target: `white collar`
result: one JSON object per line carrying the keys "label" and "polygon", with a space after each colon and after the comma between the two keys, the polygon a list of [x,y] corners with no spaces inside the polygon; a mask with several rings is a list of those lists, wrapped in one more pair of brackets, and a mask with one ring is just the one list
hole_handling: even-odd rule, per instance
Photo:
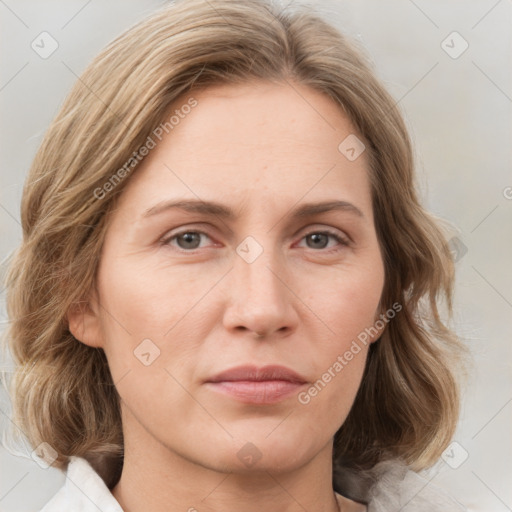
{"label": "white collar", "polygon": [[103,480],[85,459],[78,457],[72,456],[68,465],[65,484],[49,502],[44,507],[40,512],[60,512],[63,510],[69,510],[75,512],[123,512],[123,510],[108,488]]}
{"label": "white collar", "polygon": [[[429,485],[429,481],[411,471],[407,471],[404,476],[401,466],[394,463],[382,463],[378,466],[387,470],[379,474],[378,482],[372,490],[368,512],[412,511],[416,512],[455,511],[467,511],[467,509],[433,485]],[[60,512],[64,510],[76,512],[123,512],[123,510],[108,488],[103,480],[86,460],[72,455],[67,470],[65,484],[40,512]]]}

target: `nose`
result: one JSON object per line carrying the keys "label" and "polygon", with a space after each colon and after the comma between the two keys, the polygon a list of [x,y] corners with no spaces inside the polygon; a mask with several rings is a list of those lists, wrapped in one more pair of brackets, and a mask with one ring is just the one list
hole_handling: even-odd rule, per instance
{"label": "nose", "polygon": [[248,332],[266,337],[277,336],[282,337],[287,336],[296,330],[298,323],[298,315],[296,307],[297,298],[293,292],[293,284],[287,282],[291,279],[284,265],[280,264],[270,251],[265,250],[256,260],[251,263],[236,255],[234,267],[229,274],[228,292],[229,296],[223,319],[224,327],[231,332]]}

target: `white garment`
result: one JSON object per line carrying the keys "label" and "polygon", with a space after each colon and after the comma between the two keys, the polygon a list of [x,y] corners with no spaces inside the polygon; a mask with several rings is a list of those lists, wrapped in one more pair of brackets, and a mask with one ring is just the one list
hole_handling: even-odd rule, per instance
{"label": "white garment", "polygon": [[[380,465],[378,481],[371,491],[368,512],[467,512],[467,510],[442,491],[414,472],[404,469],[404,465],[392,464]],[[65,484],[40,512],[124,512],[102,479],[84,458],[70,457]]]}
{"label": "white garment", "polygon": [[378,464],[370,471],[374,476],[376,483],[371,489],[368,498],[368,512],[468,512],[467,509],[441,489],[420,475],[408,469],[406,465],[397,461],[386,461]]}
{"label": "white garment", "polygon": [[85,459],[77,457],[71,457],[66,474],[66,480],[63,486],[43,508],[40,512],[123,512],[123,510],[102,479],[95,471]]}

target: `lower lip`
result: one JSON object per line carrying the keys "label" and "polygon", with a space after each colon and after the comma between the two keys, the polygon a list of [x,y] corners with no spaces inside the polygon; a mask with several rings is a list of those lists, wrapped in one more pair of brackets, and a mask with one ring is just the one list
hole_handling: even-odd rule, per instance
{"label": "lower lip", "polygon": [[212,382],[207,383],[209,387],[218,392],[231,396],[236,399],[245,403],[258,404],[270,404],[279,402],[293,394],[298,392],[305,384],[278,380],[272,380],[270,381],[225,381],[212,383]]}

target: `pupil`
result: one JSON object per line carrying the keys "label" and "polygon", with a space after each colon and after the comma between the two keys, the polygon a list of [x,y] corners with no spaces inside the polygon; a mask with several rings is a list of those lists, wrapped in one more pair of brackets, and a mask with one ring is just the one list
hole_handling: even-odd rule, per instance
{"label": "pupil", "polygon": [[[320,233],[315,233],[317,234],[310,235],[313,241],[313,242],[317,242],[319,239],[320,236],[320,240],[321,242],[323,236],[324,243],[326,240],[327,242],[327,235]],[[325,247],[325,244],[319,244],[323,247]]]}
{"label": "pupil", "polygon": [[194,237],[196,243],[198,240],[198,233],[183,233],[185,234],[181,235],[182,240],[184,240],[186,247],[184,248],[194,248],[198,245],[191,247],[188,245],[190,244],[194,245]]}

